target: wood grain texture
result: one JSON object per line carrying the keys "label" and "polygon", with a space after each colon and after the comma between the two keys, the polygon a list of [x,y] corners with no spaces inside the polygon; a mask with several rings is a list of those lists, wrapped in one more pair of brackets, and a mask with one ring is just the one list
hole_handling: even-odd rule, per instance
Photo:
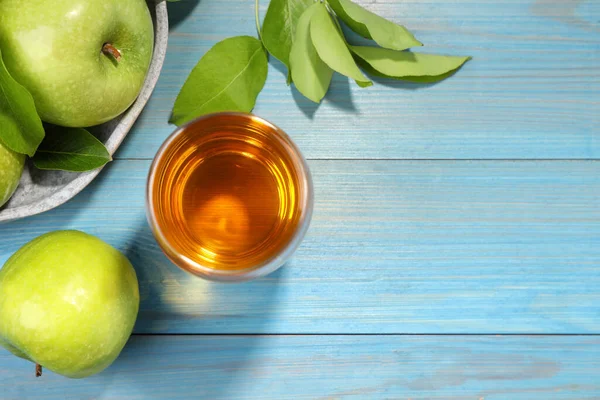
{"label": "wood grain texture", "polygon": [[[472,60],[452,78],[435,85],[418,85],[379,79],[374,87],[362,90],[337,73],[323,105],[318,106],[305,99],[295,89],[286,86],[283,66],[273,58],[265,88],[259,97],[255,113],[280,126],[290,134],[308,158],[447,159],[499,159],[600,158],[600,3],[595,0],[471,0],[457,1],[439,0],[379,1],[357,0],[369,9],[407,26],[427,45],[418,51],[474,56]],[[126,158],[151,158],[173,127],[167,121],[176,96],[195,63],[217,41],[233,35],[255,34],[253,2],[245,0],[190,0],[170,6],[172,29],[166,62],[158,85],[148,106],[117,157]],[[268,2],[260,1],[263,14]]]}
{"label": "wood grain texture", "polygon": [[600,337],[467,337],[359,336],[288,336],[214,337],[208,336],[170,337],[140,336],[132,338],[119,359],[103,373],[85,380],[70,380],[46,371],[41,378],[35,378],[33,364],[13,357],[4,352],[0,353],[0,394],[4,400],[51,399],[220,399],[258,400],[303,399],[348,399],[533,400],[600,399]]}
{"label": "wood grain texture", "polygon": [[[186,77],[199,58],[216,42],[233,35],[254,34],[253,2],[245,0],[188,0],[169,5],[172,30],[166,62],[154,95],[113,162],[88,189],[62,207],[36,217],[0,226],[0,264],[28,240],[50,230],[74,228],[95,234],[123,251],[133,261],[139,277],[142,302],[135,332],[153,334],[134,336],[117,362],[104,373],[86,380],[68,380],[49,372],[35,380],[33,365],[0,350],[0,399],[147,399],[151,398],[320,399],[569,400],[600,399],[600,336],[449,336],[444,334],[600,334],[600,160],[600,128],[600,3],[596,0],[356,0],[371,10],[407,26],[428,46],[421,50],[474,57],[457,75],[434,86],[377,80],[373,88],[360,89],[337,74],[323,104],[316,106],[285,85],[283,65],[272,59],[267,82],[254,112],[287,130],[309,160],[315,181],[316,203],[314,219],[306,239],[288,266],[263,279],[239,285],[210,284],[176,269],[160,252],[147,226],[144,213],[144,188],[149,161],[173,127],[167,124],[172,105]],[[251,336],[171,335],[177,333],[206,334],[247,333]],[[501,161],[497,159],[530,159],[538,161]],[[421,333],[437,335],[388,335]],[[303,333],[344,335],[297,335]]]}
{"label": "wood grain texture", "polygon": [[600,333],[600,161],[533,162],[487,161],[310,161],[314,177],[316,202],[314,218],[305,241],[288,265],[274,274],[254,282],[236,285],[211,284],[178,270],[162,254],[149,231],[144,214],[144,187],[149,161],[118,161],[109,166],[92,186],[64,206],[43,215],[0,227],[0,263],[31,238],[50,230],[76,228],[98,236],[125,252],[136,268],[141,282],[142,305],[136,331],[152,333]]}

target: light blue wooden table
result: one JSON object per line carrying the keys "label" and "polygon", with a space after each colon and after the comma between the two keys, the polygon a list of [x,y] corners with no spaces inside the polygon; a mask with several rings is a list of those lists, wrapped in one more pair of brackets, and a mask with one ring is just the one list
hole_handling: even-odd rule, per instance
{"label": "light blue wooden table", "polygon": [[144,184],[151,158],[173,127],[166,122],[178,91],[195,62],[218,40],[238,34],[255,34],[252,0],[189,0],[170,5],[172,30],[165,68],[150,103],[118,154],[93,185],[66,205],[40,216],[0,226],[0,264],[29,239],[51,230],[75,227],[98,236],[124,251],[138,270],[142,302],[135,333],[119,359],[101,375],[75,382],[48,372],[36,380],[31,365],[0,350],[0,399],[105,399],[476,399],[600,399],[600,2],[596,0],[362,0],[367,7],[412,29],[428,50],[475,57],[455,77],[431,87],[379,80],[373,88],[360,89],[337,75],[323,105],[316,107],[286,86],[281,64],[272,60],[266,87],[259,98],[255,113],[278,124],[290,134],[308,158],[316,186],[316,209],[310,231],[291,263],[265,279],[238,285],[212,284],[187,275],[168,262],[154,242],[144,218]]}

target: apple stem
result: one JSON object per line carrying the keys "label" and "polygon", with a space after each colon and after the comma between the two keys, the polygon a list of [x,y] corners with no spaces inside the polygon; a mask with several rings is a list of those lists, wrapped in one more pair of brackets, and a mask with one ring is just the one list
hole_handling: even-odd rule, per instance
{"label": "apple stem", "polygon": [[36,373],[35,372],[36,376],[37,377],[41,377],[42,375],[42,366],[40,364],[36,364],[36,371],[35,369]]}
{"label": "apple stem", "polygon": [[105,43],[102,48],[102,52],[107,55],[108,55],[112,56],[118,63],[120,61],[122,56],[120,52],[115,46],[110,43]]}

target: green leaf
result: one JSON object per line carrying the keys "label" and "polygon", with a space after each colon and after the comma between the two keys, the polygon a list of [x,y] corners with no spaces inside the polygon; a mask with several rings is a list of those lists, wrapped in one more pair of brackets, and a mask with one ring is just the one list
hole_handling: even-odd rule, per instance
{"label": "green leaf", "polygon": [[261,38],[265,48],[288,68],[288,84],[291,84],[290,73],[290,63],[289,58],[292,45],[295,35],[297,23],[304,11],[309,7],[314,4],[314,0],[271,0],[263,23]]}
{"label": "green leaf", "polygon": [[44,138],[45,132],[41,121],[37,113],[33,98],[27,89],[14,80],[6,68],[0,52],[0,141],[10,149],[18,153],[25,154],[33,156],[36,150]]}
{"label": "green leaf", "polygon": [[324,97],[329,87],[333,74],[333,70],[326,65],[319,57],[310,37],[310,22],[313,15],[319,4],[314,4],[305,11],[298,21],[296,29],[296,34],[291,48],[290,57],[291,74],[296,87],[304,96],[317,103]]}
{"label": "green leaf", "polygon": [[60,170],[78,172],[82,172],[96,169],[103,166],[112,159],[106,148],[98,139],[86,130],[81,128],[65,128],[56,126],[48,127],[47,135],[32,160],[35,166],[40,169],[47,170]]}
{"label": "green leaf", "polygon": [[364,87],[371,86],[372,82],[366,77],[365,77],[356,64],[349,50],[345,41],[324,4],[318,3],[313,12],[310,23],[310,31],[312,42],[317,51],[319,57],[332,69],[355,80],[359,86]]}
{"label": "green leaf", "polygon": [[378,45],[387,48],[397,50],[404,50],[413,47],[423,45],[413,35],[413,34],[404,27],[379,16],[348,0],[328,0],[328,3],[342,21],[348,25],[353,31],[366,38],[374,40]]}
{"label": "green leaf", "polygon": [[254,106],[258,95],[262,89],[266,80],[268,67],[267,56],[259,40],[249,36],[239,36],[226,39],[218,43],[205,54],[191,72],[177,98],[169,121],[177,125],[181,125],[203,115],[215,112],[230,111],[250,112]]}
{"label": "green leaf", "polygon": [[444,79],[455,73],[464,63],[468,61],[471,57],[440,55],[402,51],[396,51],[374,47],[362,46],[350,46],[360,65],[369,73],[376,76],[422,83],[436,82]]}

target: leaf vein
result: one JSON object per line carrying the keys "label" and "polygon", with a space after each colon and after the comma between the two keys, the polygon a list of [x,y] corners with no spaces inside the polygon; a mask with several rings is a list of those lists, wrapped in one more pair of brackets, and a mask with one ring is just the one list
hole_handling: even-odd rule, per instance
{"label": "leaf vein", "polygon": [[61,151],[48,150],[38,149],[37,153],[56,154],[66,155],[77,156],[94,158],[107,159],[107,157],[103,155],[90,154],[82,153],[71,152]]}
{"label": "leaf vein", "polygon": [[191,112],[185,114],[192,114],[199,113],[205,106],[213,101],[225,92],[234,82],[238,80],[238,79],[249,67],[251,65],[254,58],[262,49],[260,46],[252,55],[249,59],[247,64],[244,67],[231,81],[231,82],[215,95],[200,105],[195,109]]}

